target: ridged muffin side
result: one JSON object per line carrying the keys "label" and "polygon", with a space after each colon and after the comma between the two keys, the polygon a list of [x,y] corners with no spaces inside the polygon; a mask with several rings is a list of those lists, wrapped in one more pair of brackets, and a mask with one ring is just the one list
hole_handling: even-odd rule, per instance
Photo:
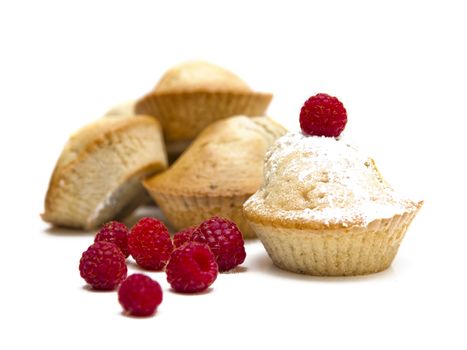
{"label": "ridged muffin side", "polygon": [[246,239],[254,237],[254,233],[243,218],[242,205],[260,186],[262,177],[262,166],[264,155],[268,147],[274,140],[285,132],[284,128],[269,118],[265,117],[253,117],[238,116],[216,122],[206,128],[174,164],[165,172],[148,179],[144,183],[146,188],[175,228],[182,229],[189,226],[193,226],[214,215],[225,217],[236,222]]}
{"label": "ridged muffin side", "polygon": [[151,115],[157,118],[161,122],[166,140],[168,144],[193,140],[202,130],[215,121],[238,115],[255,116],[264,115],[272,98],[272,94],[255,92],[241,79],[233,73],[216,65],[201,61],[192,61],[183,63],[169,69],[162,77],[154,89],[136,102],[135,109],[136,113]]}
{"label": "ridged muffin side", "polygon": [[284,227],[268,225],[262,222],[256,221],[246,208],[245,216],[249,224],[258,236],[275,265],[282,269],[297,273],[321,276],[348,276],[361,275],[379,272],[388,268],[394,259],[403,238],[418,209],[395,216],[391,218],[375,220],[365,227],[356,227],[337,229],[311,229]]}

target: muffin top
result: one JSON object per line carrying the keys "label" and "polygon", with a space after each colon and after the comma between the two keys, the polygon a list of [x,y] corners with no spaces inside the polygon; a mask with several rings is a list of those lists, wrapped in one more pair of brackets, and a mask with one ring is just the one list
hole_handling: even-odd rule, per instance
{"label": "muffin top", "polygon": [[417,203],[399,196],[381,175],[372,159],[346,143],[329,137],[306,136],[301,133],[288,133],[277,141],[266,154],[263,186],[244,204],[245,211],[252,220],[269,222],[273,224],[306,226],[311,228],[334,227],[366,226],[373,220],[392,217],[417,208]]}
{"label": "muffin top", "polygon": [[207,127],[167,171],[145,181],[145,186],[151,191],[175,195],[190,196],[227,196],[253,194],[261,184],[263,176],[263,159],[268,147],[280,136],[285,133],[285,129],[280,125],[268,117],[253,117],[237,116],[218,121]]}
{"label": "muffin top", "polygon": [[159,93],[200,92],[198,91],[209,92],[252,92],[246,83],[233,73],[216,65],[201,61],[190,61],[173,67],[166,72],[155,87],[154,92]]}

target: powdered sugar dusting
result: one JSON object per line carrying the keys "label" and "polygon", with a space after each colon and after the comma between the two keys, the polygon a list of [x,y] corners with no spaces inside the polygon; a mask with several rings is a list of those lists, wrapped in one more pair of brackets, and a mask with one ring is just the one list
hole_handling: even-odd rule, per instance
{"label": "powdered sugar dusting", "polygon": [[289,133],[277,140],[266,154],[264,172],[264,181],[260,190],[246,202],[246,206],[253,206],[254,210],[265,211],[279,215],[285,219],[297,219],[315,221],[326,223],[358,224],[365,225],[378,218],[388,218],[416,207],[414,203],[397,195],[392,188],[381,176],[372,159],[346,143],[333,138],[306,136],[301,133]]}

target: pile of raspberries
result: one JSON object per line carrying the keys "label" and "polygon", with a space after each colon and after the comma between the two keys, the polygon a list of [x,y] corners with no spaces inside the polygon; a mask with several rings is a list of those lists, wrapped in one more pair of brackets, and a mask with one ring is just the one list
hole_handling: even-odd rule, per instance
{"label": "pile of raspberries", "polygon": [[143,274],[136,273],[127,277],[126,259],[131,255],[138,265],[147,270],[158,271],[165,269],[168,282],[177,293],[195,293],[203,291],[210,287],[217,277],[218,273],[230,270],[244,262],[246,255],[242,234],[234,222],[220,217],[213,217],[203,222],[197,227],[188,228],[175,234],[172,241],[166,226],[155,218],[146,217],[139,220],[130,230],[123,223],[112,221],[106,224],[97,232],[94,242],[82,255],[79,265],[80,275],[94,290],[113,290],[118,288],[118,300],[127,314],[134,316],[149,316],[153,314],[162,301],[162,290],[158,282]]}

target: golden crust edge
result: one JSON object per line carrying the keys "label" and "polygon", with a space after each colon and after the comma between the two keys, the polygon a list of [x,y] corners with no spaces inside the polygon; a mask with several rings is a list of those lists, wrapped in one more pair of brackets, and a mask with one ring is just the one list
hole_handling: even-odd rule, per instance
{"label": "golden crust edge", "polygon": [[120,119],[114,119],[114,125],[109,125],[109,127],[94,139],[86,144],[75,158],[64,166],[62,166],[57,162],[51,177],[51,180],[56,172],[56,171],[66,169],[71,166],[75,163],[79,163],[85,157],[96,150],[101,144],[106,142],[106,141],[112,134],[116,134],[120,132],[124,132],[130,127],[135,127],[140,125],[138,124],[154,124],[156,127],[158,132],[162,135],[162,127],[159,121],[152,116],[144,115],[134,115],[136,116],[127,117]]}

